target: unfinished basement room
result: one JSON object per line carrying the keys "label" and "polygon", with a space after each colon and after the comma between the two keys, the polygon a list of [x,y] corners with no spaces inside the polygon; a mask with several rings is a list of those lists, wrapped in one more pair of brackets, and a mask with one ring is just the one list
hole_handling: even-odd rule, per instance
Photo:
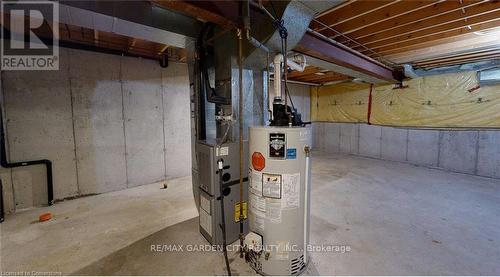
{"label": "unfinished basement room", "polygon": [[1,0],[0,145],[0,276],[257,276],[262,275],[303,276],[457,276],[500,275],[500,0],[170,0]]}

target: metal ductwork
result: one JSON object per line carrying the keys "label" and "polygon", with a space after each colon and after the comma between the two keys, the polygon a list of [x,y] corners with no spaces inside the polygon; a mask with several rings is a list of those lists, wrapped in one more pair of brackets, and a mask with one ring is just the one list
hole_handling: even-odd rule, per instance
{"label": "metal ductwork", "polygon": [[159,43],[181,48],[186,48],[190,41],[198,35],[201,27],[201,23],[195,19],[157,6],[150,2],[144,1],[62,1],[59,6],[61,23],[112,33]]}
{"label": "metal ductwork", "polygon": [[[283,25],[286,29],[288,34],[287,39],[287,48],[292,49],[301,39],[305,33],[314,15],[314,13],[299,1],[290,1],[283,9],[283,13],[278,20],[283,20]],[[270,30],[275,30],[264,44],[274,53],[281,52],[281,39],[279,31],[272,27],[255,31],[266,32]]]}
{"label": "metal ductwork", "polygon": [[[268,3],[265,5],[252,4],[253,8],[265,13],[260,15],[257,11],[250,13],[250,20],[251,26],[250,35],[265,46],[268,50],[271,57],[282,51],[280,32],[276,27],[276,24],[272,21],[271,16],[283,22],[283,26],[287,32],[287,50],[290,51],[299,43],[308,29],[310,23],[317,12],[329,9],[344,2],[343,0],[335,1],[273,1],[273,4]],[[249,54],[247,63],[253,63],[252,60],[263,61],[268,57],[266,51],[253,51],[253,48]],[[275,10],[277,14],[273,14]]]}
{"label": "metal ductwork", "polygon": [[500,60],[492,60],[490,61],[485,61],[465,64],[459,65],[440,67],[431,69],[414,69],[411,64],[406,64],[402,67],[404,67],[404,75],[409,78],[415,78],[436,75],[454,73],[462,72],[467,71],[479,71],[494,68],[500,67]]}

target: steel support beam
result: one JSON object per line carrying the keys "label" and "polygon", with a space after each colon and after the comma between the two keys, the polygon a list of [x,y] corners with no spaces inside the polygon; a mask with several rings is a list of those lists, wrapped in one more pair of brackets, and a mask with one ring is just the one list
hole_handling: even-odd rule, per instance
{"label": "steel support beam", "polygon": [[384,81],[396,83],[401,81],[402,75],[400,72],[383,65],[376,61],[340,44],[329,41],[309,31],[308,31],[294,49],[294,51],[344,67],[373,77]]}
{"label": "steel support beam", "polygon": [[[343,72],[350,72],[354,71],[366,76],[365,81],[378,83],[385,82],[399,83],[403,77],[402,71],[395,70],[376,61],[367,56],[360,53],[334,41],[329,40],[315,33],[308,31],[294,48],[293,50],[307,55],[336,65],[345,69]],[[240,25],[238,21],[238,3],[231,1],[170,1],[152,0],[159,6],[178,11],[185,14],[207,21],[215,23],[226,28],[232,29],[236,28]],[[252,16],[261,16],[258,11],[253,10]],[[252,23],[260,21],[252,19]]]}

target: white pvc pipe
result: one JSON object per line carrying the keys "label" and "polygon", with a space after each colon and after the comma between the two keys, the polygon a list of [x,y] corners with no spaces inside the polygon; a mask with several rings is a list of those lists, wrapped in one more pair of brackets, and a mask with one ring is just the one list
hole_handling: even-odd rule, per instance
{"label": "white pvc pipe", "polygon": [[274,78],[273,83],[274,89],[273,91],[268,93],[269,97],[268,98],[270,111],[271,113],[271,119],[273,115],[273,106],[274,98],[277,97],[281,97],[281,65],[283,58],[282,54],[277,54],[274,58],[273,62],[274,68]]}
{"label": "white pvc pipe", "polygon": [[306,66],[306,63],[305,56],[300,54],[297,54],[290,57],[287,57],[287,65],[294,70],[301,72],[303,72]]}
{"label": "white pvc pipe", "polygon": [[[282,77],[281,72],[283,60],[283,55],[281,54],[277,54],[274,58],[273,65],[274,63],[274,93],[272,98],[283,95],[282,94],[281,83]],[[302,72],[304,71],[306,65],[305,61],[305,57],[295,57],[295,56],[291,58],[287,58],[287,66],[294,70]]]}
{"label": "white pvc pipe", "polygon": [[296,71],[300,71],[301,72],[303,71],[305,66],[299,65],[299,64],[295,62],[290,60],[291,59],[287,59],[287,66],[288,66],[292,69]]}
{"label": "white pvc pipe", "polygon": [[282,81],[281,74],[281,64],[283,60],[283,58],[282,54],[277,54],[274,58],[273,65],[274,63],[274,90],[273,97],[270,97],[271,105],[272,107],[272,102],[274,99],[274,97],[281,96],[281,79]]}
{"label": "white pvc pipe", "polygon": [[305,162],[305,173],[304,206],[304,247],[303,252],[304,260],[304,264],[307,264],[307,248],[308,244],[307,237],[307,231],[309,222],[308,221],[309,215],[308,198],[310,186],[310,179],[309,175],[310,175],[309,169],[310,163],[310,153],[306,153]]}
{"label": "white pvc pipe", "polygon": [[[274,76],[273,80],[274,88],[273,94],[269,93],[269,106],[272,111],[273,102],[275,97],[282,97],[282,76],[281,72],[283,60],[283,54],[276,54],[273,61],[274,67]],[[295,56],[291,58],[287,58],[287,66],[294,70],[302,72],[305,68],[306,64],[305,60],[305,56]]]}

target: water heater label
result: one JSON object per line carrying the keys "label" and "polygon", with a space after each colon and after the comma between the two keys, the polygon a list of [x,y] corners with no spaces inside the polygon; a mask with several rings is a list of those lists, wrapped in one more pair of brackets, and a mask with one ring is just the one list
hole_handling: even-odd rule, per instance
{"label": "water heater label", "polygon": [[267,198],[266,201],[266,218],[272,222],[275,223],[281,223],[282,212],[281,205],[281,200],[279,199],[275,199]]}
{"label": "water heater label", "polygon": [[269,136],[269,156],[270,158],[279,159],[285,159],[286,149],[286,135],[283,133],[270,133]]}
{"label": "water heater label", "polygon": [[250,177],[250,183],[249,181],[250,186],[249,191],[254,194],[260,196],[262,196],[262,173],[258,172],[259,171],[254,171],[250,169],[249,175]]}
{"label": "water heater label", "polygon": [[282,200],[281,204],[283,209],[292,209],[300,207],[300,173],[293,174],[282,174]]}
{"label": "water heater label", "polygon": [[265,221],[266,217],[265,212],[263,212],[256,210],[250,210],[249,215],[250,219],[249,223],[250,227],[250,229],[257,233],[262,234],[264,233],[265,225]]}
{"label": "water heater label", "polygon": [[306,131],[301,131],[300,134],[300,141],[306,141],[308,140],[310,136],[310,131],[308,130],[304,130]]}
{"label": "water heater label", "polygon": [[263,173],[262,176],[262,196],[270,198],[274,198],[279,199],[281,198],[281,192],[282,176],[278,174],[271,174]]}
{"label": "water heater label", "polygon": [[266,209],[265,202],[265,198],[261,196],[250,193],[249,195],[250,209],[254,211],[259,211],[265,213]]}
{"label": "water heater label", "polygon": [[291,148],[287,149],[287,159],[296,159],[297,153],[296,148]]}

